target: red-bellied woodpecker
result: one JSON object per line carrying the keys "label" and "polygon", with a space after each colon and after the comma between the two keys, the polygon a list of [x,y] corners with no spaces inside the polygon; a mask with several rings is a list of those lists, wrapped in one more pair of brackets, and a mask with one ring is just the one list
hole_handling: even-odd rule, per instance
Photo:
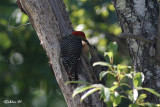
{"label": "red-bellied woodpecker", "polygon": [[62,37],[61,46],[61,55],[62,61],[66,71],[67,71],[67,75],[68,75],[71,80],[72,78],[75,79],[76,71],[75,71],[76,66],[78,63],[80,59],[82,48],[82,40],[87,41],[84,33],[80,31],[75,31],[73,32],[71,33],[73,34],[69,34],[64,37]]}

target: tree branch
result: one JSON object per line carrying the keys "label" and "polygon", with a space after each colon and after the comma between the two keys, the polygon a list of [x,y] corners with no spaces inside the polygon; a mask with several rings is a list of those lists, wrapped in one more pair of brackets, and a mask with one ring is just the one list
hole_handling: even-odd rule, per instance
{"label": "tree branch", "polygon": [[[62,0],[18,0],[19,4],[23,11],[27,14],[29,18],[31,23],[35,29],[40,40],[42,46],[46,52],[47,56],[48,56],[50,65],[56,77],[58,83],[66,101],[68,107],[103,107],[104,103],[101,101],[99,101],[99,97],[98,93],[94,93],[89,97],[85,99],[82,103],[80,103],[80,99],[81,95],[77,95],[73,100],[72,95],[72,93],[75,88],[81,84],[76,85],[76,86],[72,84],[68,85],[65,85],[66,82],[69,81],[61,60],[60,55],[60,47],[61,37],[72,32],[73,28],[67,12],[66,13],[66,8]],[[78,80],[89,81],[87,82],[94,83],[98,83],[97,77],[96,76],[93,71],[91,66],[88,61],[84,53],[82,53],[81,58],[81,60],[78,65],[77,70],[78,76]]]}
{"label": "tree branch", "polygon": [[[123,33],[130,33],[139,37],[148,39],[150,41],[155,41],[156,36],[158,27],[157,28],[158,16],[158,4],[156,0],[112,0],[112,2],[116,10],[120,22],[121,28],[122,26]],[[154,57],[150,55],[150,47],[152,47],[152,44],[148,42],[145,42],[134,39],[128,38],[126,38],[128,44],[130,55],[132,59],[133,65],[136,72],[143,72],[144,76],[145,74],[145,79],[143,83],[143,87],[146,87],[151,88],[155,90],[160,93],[160,66],[156,59],[156,56],[154,56]],[[160,103],[160,99],[152,94],[151,94],[147,92],[143,92],[147,94],[147,98],[146,101],[148,101],[152,103]],[[157,45],[159,44],[158,42]]]}

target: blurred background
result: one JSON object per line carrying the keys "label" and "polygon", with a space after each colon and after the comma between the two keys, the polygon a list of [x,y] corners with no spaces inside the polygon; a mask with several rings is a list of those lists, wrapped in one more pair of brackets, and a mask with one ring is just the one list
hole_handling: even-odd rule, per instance
{"label": "blurred background", "polygon": [[[57,83],[53,73],[50,68],[48,63],[48,59],[43,49],[40,45],[40,42],[32,26],[28,25],[16,27],[24,24],[29,23],[28,17],[20,11],[16,4],[16,0],[1,0],[0,7],[0,107],[62,107],[67,107],[66,103]],[[64,0],[66,6],[70,16],[73,25],[76,30],[83,30],[86,34],[89,41],[98,48],[99,52],[103,55],[106,50],[107,52],[107,47],[110,42],[116,41],[119,46],[118,52],[114,58],[114,64],[120,64],[131,65],[130,60],[128,56],[128,52],[127,47],[124,40],[119,40],[116,36],[122,32],[117,19],[115,10],[113,6],[109,0]],[[15,101],[20,100],[23,102],[19,104],[5,104],[3,101],[6,100],[11,100]]]}

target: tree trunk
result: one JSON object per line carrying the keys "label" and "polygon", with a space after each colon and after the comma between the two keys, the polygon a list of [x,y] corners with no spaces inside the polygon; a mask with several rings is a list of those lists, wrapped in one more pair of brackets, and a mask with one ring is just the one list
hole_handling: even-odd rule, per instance
{"label": "tree trunk", "polygon": [[[72,99],[72,93],[73,91],[79,84],[76,86],[72,84],[68,85],[65,85],[67,81],[69,81],[68,77],[63,66],[60,56],[60,45],[61,37],[72,32],[73,28],[67,12],[66,13],[66,8],[62,0],[18,0],[17,2],[22,11],[26,13],[28,16],[32,25],[37,33],[38,36],[40,40],[42,46],[46,52],[47,56],[48,56],[50,65],[56,77],[58,83],[66,101],[68,107],[103,107],[104,105],[103,101],[101,101],[100,102],[98,93],[93,94],[87,98],[81,103],[80,104],[80,99],[81,95],[76,95],[76,97]],[[86,54],[82,53],[80,62],[79,63],[77,69],[78,76],[78,80],[85,81],[87,81],[91,83],[98,83],[97,77],[94,73],[92,68],[87,59],[89,59],[84,55]]]}
{"label": "tree trunk", "polygon": [[[141,40],[134,39],[128,38],[126,39],[128,44],[129,51],[131,56],[135,72],[141,72],[144,74],[145,78],[143,83],[143,87],[146,87],[151,88],[155,90],[159,93],[160,93],[160,66],[156,60],[157,59],[154,54],[155,42],[155,37],[157,34],[158,28],[157,23],[158,25],[158,2],[155,0],[112,0],[112,2],[116,10],[123,33],[130,33],[135,35],[141,38],[146,38],[149,40],[153,41],[153,43],[145,42]],[[152,94],[149,93],[144,91],[147,95],[147,97],[146,101],[153,103],[160,103],[160,99]]]}

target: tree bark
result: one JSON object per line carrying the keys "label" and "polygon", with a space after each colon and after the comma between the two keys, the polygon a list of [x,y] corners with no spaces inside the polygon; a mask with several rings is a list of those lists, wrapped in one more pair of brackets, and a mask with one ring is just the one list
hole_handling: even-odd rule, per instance
{"label": "tree bark", "polygon": [[[154,46],[159,44],[154,44],[158,29],[158,2],[155,0],[112,0],[112,2],[116,10],[123,33],[130,33],[143,38],[147,38],[149,40],[153,41],[153,44],[148,42],[145,42],[140,40],[128,38],[126,39],[127,41],[130,54],[133,64],[135,72],[141,72],[144,74],[145,78],[143,83],[143,87],[146,87],[151,88],[155,90],[159,93],[160,93],[160,66],[158,62],[156,61],[156,57],[154,51]],[[157,97],[152,94],[149,93],[144,91],[147,95],[147,97],[146,101],[153,103],[160,103],[160,98]]]}
{"label": "tree bark", "polygon": [[[98,93],[93,94],[87,98],[81,103],[80,104],[80,100],[81,94],[75,96],[77,97],[73,98],[72,97],[72,93],[75,88],[81,84],[76,85],[76,86],[72,84],[68,85],[65,85],[67,81],[69,81],[68,77],[63,66],[60,56],[60,47],[61,37],[72,32],[73,28],[64,4],[62,0],[18,0],[19,7],[27,14],[29,18],[31,23],[35,30],[40,40],[42,46],[46,52],[47,56],[48,56],[50,65],[54,73],[61,90],[67,103],[68,107],[103,107],[104,105],[103,101],[101,101],[100,102]],[[92,68],[87,59],[88,59],[82,51],[81,59],[78,65],[77,70],[78,76],[78,80],[83,81],[87,81],[91,83],[98,83],[97,77],[94,73]]]}

